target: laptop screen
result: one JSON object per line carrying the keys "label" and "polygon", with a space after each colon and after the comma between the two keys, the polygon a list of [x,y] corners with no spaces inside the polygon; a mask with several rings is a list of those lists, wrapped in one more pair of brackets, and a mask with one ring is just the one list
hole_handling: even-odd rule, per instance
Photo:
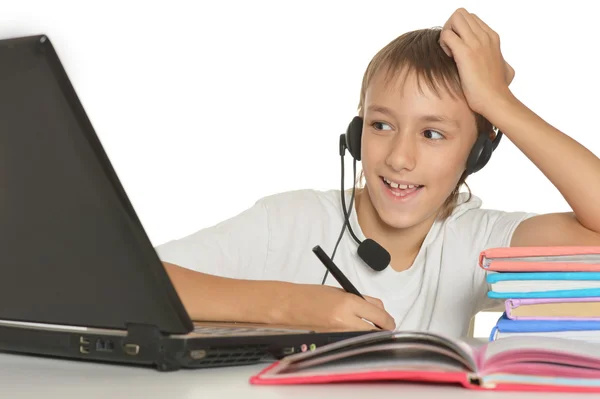
{"label": "laptop screen", "polygon": [[193,327],[134,211],[86,115],[48,38],[44,36],[0,40],[0,253],[1,261],[0,296],[0,319],[91,327],[125,329],[128,323],[152,324],[167,333],[185,333]]}

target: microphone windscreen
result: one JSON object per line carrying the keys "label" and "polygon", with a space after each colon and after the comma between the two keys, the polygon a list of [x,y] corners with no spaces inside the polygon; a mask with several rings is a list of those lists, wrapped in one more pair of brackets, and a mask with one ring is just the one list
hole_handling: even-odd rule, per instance
{"label": "microphone windscreen", "polygon": [[358,247],[357,251],[360,258],[369,266],[376,271],[381,271],[385,269],[389,264],[391,260],[391,257],[388,251],[372,239],[364,239]]}

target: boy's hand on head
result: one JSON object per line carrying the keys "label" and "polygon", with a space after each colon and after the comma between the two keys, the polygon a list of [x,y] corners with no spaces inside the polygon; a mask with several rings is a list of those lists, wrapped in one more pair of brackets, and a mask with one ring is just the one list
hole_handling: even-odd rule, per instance
{"label": "boy's hand on head", "polygon": [[302,284],[293,284],[290,289],[280,309],[280,317],[285,325],[310,326],[340,330],[378,330],[366,320],[387,330],[395,330],[395,321],[385,310],[381,300],[367,296],[363,299],[353,294],[348,293],[341,289],[329,286]]}
{"label": "boy's hand on head", "polygon": [[452,15],[443,27],[440,38],[440,45],[447,55],[454,58],[457,65],[464,93],[470,108],[474,111],[485,116],[487,110],[493,107],[493,102],[504,97],[508,98],[512,95],[508,87],[514,77],[515,71],[504,59],[501,52],[499,35],[478,17],[463,8],[459,8]]}

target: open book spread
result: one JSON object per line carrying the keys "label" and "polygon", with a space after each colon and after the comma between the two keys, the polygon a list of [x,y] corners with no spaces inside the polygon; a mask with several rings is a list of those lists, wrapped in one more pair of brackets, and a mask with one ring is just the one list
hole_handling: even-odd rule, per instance
{"label": "open book spread", "polygon": [[382,331],[355,337],[321,347],[315,350],[289,356],[269,366],[250,380],[252,384],[299,384],[359,381],[395,380],[400,381],[425,381],[441,383],[455,383],[471,389],[584,391],[588,390],[600,392],[600,344],[554,337],[510,337],[490,342],[459,340],[428,332],[408,331]]}

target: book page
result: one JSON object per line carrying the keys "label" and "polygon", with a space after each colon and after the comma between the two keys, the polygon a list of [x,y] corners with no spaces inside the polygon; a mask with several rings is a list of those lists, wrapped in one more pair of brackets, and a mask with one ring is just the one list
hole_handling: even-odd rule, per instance
{"label": "book page", "polygon": [[496,339],[498,340],[513,337],[531,336],[535,334],[536,337],[546,337],[567,338],[572,340],[585,341],[589,343],[600,343],[600,336],[597,330],[572,330],[570,331],[547,331],[531,333],[519,332],[496,332]]}
{"label": "book page", "polygon": [[297,370],[307,368],[326,363],[333,363],[337,360],[344,359],[350,359],[350,363],[357,359],[364,361],[367,357],[375,362],[371,363],[362,363],[362,367],[365,369],[375,366],[379,359],[396,359],[395,363],[400,365],[407,359],[417,355],[428,355],[433,354],[445,356],[458,362],[462,365],[462,370],[470,370],[470,366],[467,360],[462,358],[454,352],[445,348],[436,346],[416,343],[388,343],[368,347],[364,347],[337,353],[327,356],[312,358],[289,366],[288,370]]}
{"label": "book page", "polygon": [[447,349],[420,344],[400,343],[391,343],[368,347],[358,348],[343,352],[338,352],[329,356],[316,357],[275,370],[270,373],[269,378],[283,378],[304,376],[327,375],[345,373],[359,373],[379,371],[425,371],[448,372],[470,372],[471,370],[467,363],[455,353]]}
{"label": "book page", "polygon": [[600,281],[592,280],[502,280],[491,283],[491,287],[493,291],[505,293],[506,292],[539,292],[557,290],[593,289],[596,289],[600,288]]}
{"label": "book page", "polygon": [[560,364],[587,367],[596,367],[600,369],[600,344],[573,339],[533,335],[531,336],[515,336],[503,338],[488,343],[484,349],[482,369],[486,370],[494,367],[498,367],[502,364],[516,364],[521,362],[536,363],[534,362]]}
{"label": "book page", "polygon": [[461,370],[475,370],[476,366],[473,351],[467,343],[432,333],[419,331],[382,331],[351,338],[320,347],[313,351],[289,356],[281,360],[278,365],[270,371],[274,374],[295,370],[307,369],[319,365],[323,365],[343,359],[348,359],[348,363],[353,363],[358,357],[367,358],[376,363],[369,365],[363,365],[363,367],[372,367],[377,366],[377,359],[388,359],[395,358],[398,366],[416,353],[423,356],[438,356],[435,358],[441,359],[441,365],[449,362],[455,366],[460,365]]}
{"label": "book page", "polygon": [[298,354],[287,358],[290,361],[299,361],[306,357],[311,357],[320,356],[337,351],[346,351],[354,347],[371,346],[382,343],[394,343],[407,342],[415,344],[418,343],[446,348],[454,352],[462,358],[467,359],[474,368],[473,349],[466,343],[459,340],[454,340],[445,336],[424,331],[383,331],[356,337],[341,341],[319,348],[315,352]]}

